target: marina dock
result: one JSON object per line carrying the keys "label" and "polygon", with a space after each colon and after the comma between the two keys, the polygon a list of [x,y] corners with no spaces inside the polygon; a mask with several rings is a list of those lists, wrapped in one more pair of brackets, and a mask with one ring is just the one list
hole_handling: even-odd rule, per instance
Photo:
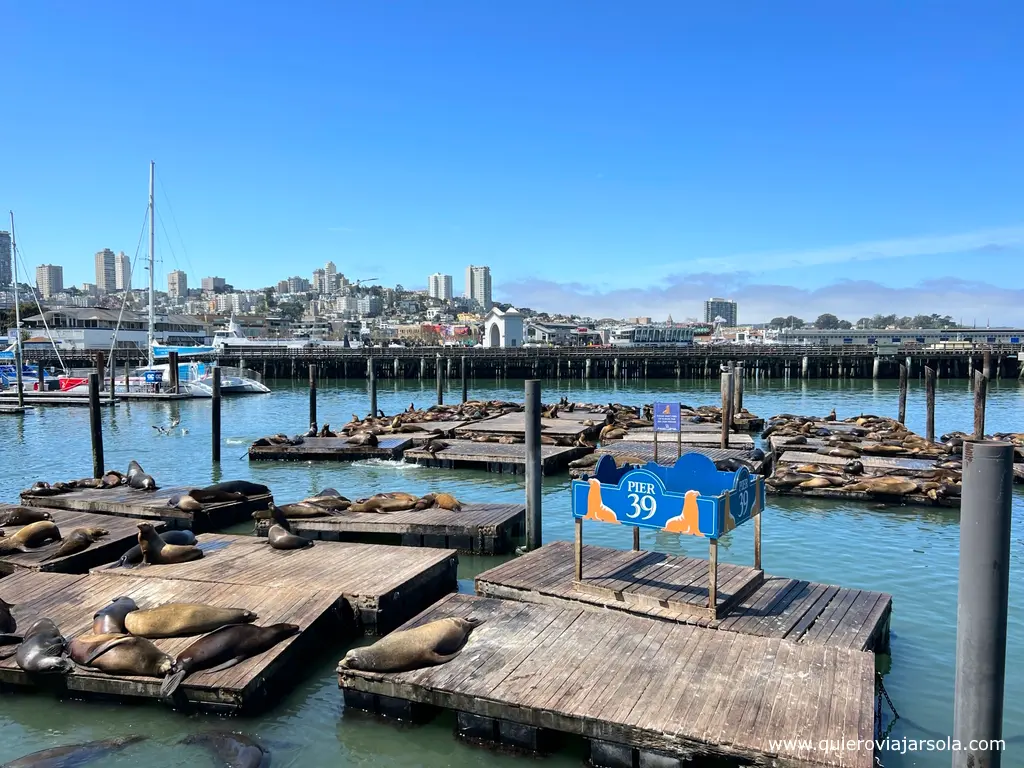
{"label": "marina dock", "polygon": [[412,438],[407,434],[393,437],[380,437],[377,446],[354,444],[347,437],[305,437],[299,445],[252,445],[249,449],[248,454],[250,461],[265,460],[324,461],[356,461],[374,458],[393,459],[400,458],[404,450],[413,444]]}
{"label": "marina dock", "polygon": [[[636,463],[637,458],[644,463],[654,461],[654,442],[634,442],[630,440],[615,440],[601,446],[594,451],[597,456],[612,455],[618,463]],[[768,461],[754,458],[753,448],[727,448],[688,446],[683,445],[683,453],[699,453],[717,462],[728,458],[739,459],[747,463],[754,474],[763,474],[769,465]],[[671,443],[658,441],[658,464],[664,466],[672,466],[678,457],[674,438]]]}
{"label": "marina dock", "polygon": [[[188,676],[178,690],[195,709],[229,714],[258,711],[279,701],[279,695],[292,688],[302,672],[303,662],[323,647],[323,643],[338,637],[337,597],[330,592],[311,589],[257,587],[148,578],[128,579],[106,575],[76,575],[30,572],[20,572],[0,579],[0,597],[16,606],[13,611],[19,627],[28,627],[36,618],[52,618],[66,638],[90,632],[94,613],[120,595],[132,597],[142,609],[173,602],[189,602],[248,609],[257,613],[259,626],[285,621],[299,625],[301,632],[267,651],[224,671],[198,673]],[[0,686],[9,689],[32,688],[53,691],[56,695],[122,700],[157,699],[162,678],[113,675],[81,667],[66,675],[29,675],[19,668],[14,657],[0,661]],[[197,637],[154,640],[159,648],[173,657],[190,645]]]}
{"label": "marina dock", "polygon": [[[447,469],[476,469],[498,473],[525,474],[526,458],[526,447],[524,443],[505,443],[482,442],[461,439],[445,441],[449,446],[433,454],[422,448],[410,448],[403,453],[405,461],[431,467]],[[570,462],[591,452],[592,448],[570,446],[540,445],[542,470],[544,474],[552,474],[565,470]]]}
{"label": "marina dock", "polygon": [[[569,603],[540,605],[453,594],[408,623],[408,627],[448,616],[471,616],[482,620],[459,657],[442,665],[397,674],[338,669],[346,706],[417,720],[427,719],[440,709],[455,711],[461,735],[536,751],[547,751],[557,744],[559,733],[577,734],[590,741],[590,764],[623,768],[635,766],[678,766],[691,759],[714,755],[763,765],[869,767],[874,765],[873,749],[842,750],[848,740],[875,738],[875,666],[872,654],[833,645],[795,643],[784,639],[717,631],[621,613],[605,613]],[[813,747],[768,745],[782,734],[801,734]],[[822,739],[829,748],[816,749]]]}
{"label": "marina dock", "polygon": [[[574,438],[596,436],[604,422],[604,415],[580,411],[575,411],[571,413],[559,412],[557,418],[541,418],[541,434],[556,437]],[[474,435],[514,436],[522,438],[525,434],[526,424],[526,416],[524,411],[516,411],[472,423],[455,430],[457,437],[470,437]]]}
{"label": "marina dock", "polygon": [[[660,448],[666,446],[674,450],[677,443],[681,443],[684,452],[694,447],[720,447],[720,427],[706,430],[687,430],[685,423],[681,432],[667,431],[659,431],[656,438]],[[655,436],[653,429],[647,428],[635,428],[629,430],[624,440],[631,442],[645,442],[653,444]],[[754,441],[752,436],[747,432],[740,433],[730,432],[729,442],[730,448],[754,449]]]}
{"label": "marina dock", "polygon": [[892,603],[890,595],[768,575],[749,567],[718,564],[718,604],[727,604],[717,620],[710,620],[693,612],[693,606],[708,603],[708,560],[584,545],[585,564],[584,583],[596,588],[580,590],[574,584],[574,556],[572,543],[559,541],[477,575],[476,588],[478,595],[536,603],[572,606],[581,604],[665,621],[693,624],[725,632],[786,640],[805,645],[825,645],[860,651],[885,651],[888,647]]}
{"label": "marina dock", "polygon": [[[138,542],[138,520],[52,508],[47,510],[63,536],[67,536],[76,528],[101,528],[107,530],[109,534],[97,540],[82,552],[47,560],[59,547],[59,543],[51,543],[24,553],[9,554],[0,556],[0,574],[12,573],[24,570],[71,573],[85,573],[91,568],[116,560]],[[8,537],[20,530],[22,526],[5,526],[2,530]],[[155,526],[158,531],[165,529],[165,524],[157,521]],[[0,504],[0,512],[13,505]]]}
{"label": "marina dock", "polygon": [[162,487],[155,491],[143,491],[124,486],[109,489],[80,489],[57,495],[38,496],[25,491],[21,495],[22,503],[26,505],[93,513],[99,515],[111,515],[152,522],[161,521],[171,528],[192,530],[197,533],[204,531],[217,530],[250,519],[252,512],[267,508],[272,499],[270,494],[254,496],[242,501],[230,501],[204,504],[201,512],[187,512],[171,506],[168,502],[174,495],[186,494],[193,486]]}
{"label": "marina dock", "polygon": [[[387,543],[399,543],[404,546],[448,548],[471,554],[504,554],[512,552],[525,527],[525,504],[487,504],[465,503],[458,513],[438,508],[395,512],[357,513],[343,512],[336,516],[290,520],[292,531],[307,538],[330,541],[347,541],[354,540]],[[271,523],[260,519],[255,526],[257,535],[266,536]]]}
{"label": "marina dock", "polygon": [[[89,407],[89,399],[87,395],[72,395],[56,393],[26,391],[23,398],[26,405],[30,403],[35,406],[74,406]],[[5,393],[0,395],[0,404],[5,405],[18,402],[16,393]],[[116,399],[112,399],[107,395],[100,395],[99,406],[112,406],[116,404]]]}
{"label": "marina dock", "polygon": [[454,550],[321,541],[306,549],[283,551],[271,548],[266,539],[257,537],[207,534],[199,537],[199,546],[205,552],[202,559],[180,564],[123,568],[101,571],[124,581],[157,579],[202,584],[211,589],[216,585],[293,590],[306,594],[311,590],[329,595],[339,604],[344,619],[369,634],[384,634],[457,587],[457,554]]}

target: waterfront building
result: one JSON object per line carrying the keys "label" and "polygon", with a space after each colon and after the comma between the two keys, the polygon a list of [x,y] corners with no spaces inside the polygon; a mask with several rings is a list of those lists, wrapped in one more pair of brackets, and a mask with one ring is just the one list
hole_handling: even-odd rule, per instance
{"label": "waterfront building", "polygon": [[[89,307],[85,308],[65,307],[22,319],[26,328],[35,330],[57,341],[62,349],[81,350],[110,350],[117,329],[116,348],[142,351],[147,349],[148,319],[146,313]],[[173,345],[204,345],[210,343],[207,326],[198,318],[185,315],[157,314],[154,326],[154,338],[157,343]]]}
{"label": "waterfront building", "polygon": [[776,337],[778,343],[786,345],[837,346],[910,346],[949,345],[976,344],[983,345],[996,344],[1015,345],[1024,343],[1024,329],[1004,328],[961,328],[957,329],[873,329],[857,330],[782,329]]}
{"label": "waterfront building", "polygon": [[188,294],[187,280],[187,276],[185,272],[180,270],[175,270],[168,274],[168,296],[171,298],[186,298]]}
{"label": "waterfront building", "polygon": [[62,266],[46,264],[37,266],[36,271],[36,285],[41,295],[44,299],[48,299],[57,293],[63,291],[63,271]]}
{"label": "waterfront building", "polygon": [[512,306],[506,311],[493,307],[487,313],[484,320],[484,326],[483,347],[499,347],[503,348],[522,347],[524,339],[524,323],[522,314]]}
{"label": "waterfront building", "polygon": [[122,250],[115,258],[115,287],[117,291],[131,290],[132,275],[131,274],[131,260]]}
{"label": "waterfront building", "polygon": [[436,298],[445,301],[450,301],[453,296],[453,287],[452,276],[439,273],[434,273],[428,277],[428,295],[432,298]]}
{"label": "waterfront building", "polygon": [[493,306],[492,300],[490,267],[486,266],[479,266],[471,265],[466,268],[465,297],[477,303],[485,313]]}
{"label": "waterfront building", "polygon": [[736,302],[722,298],[711,298],[704,302],[704,322],[714,324],[721,317],[721,324],[728,327],[734,327],[738,324],[737,319],[738,315]]}
{"label": "waterfront building", "polygon": [[115,256],[113,251],[107,248],[95,253],[95,260],[96,284],[98,290],[101,294],[112,293],[117,290],[116,279]]}

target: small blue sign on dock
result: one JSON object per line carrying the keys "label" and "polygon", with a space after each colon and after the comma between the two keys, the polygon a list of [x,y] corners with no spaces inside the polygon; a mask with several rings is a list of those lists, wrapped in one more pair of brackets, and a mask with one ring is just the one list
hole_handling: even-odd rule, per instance
{"label": "small blue sign on dock", "polygon": [[148,370],[144,372],[144,379],[145,383],[161,383],[162,381],[163,372],[159,370]]}
{"label": "small blue sign on dock", "polygon": [[680,432],[680,407],[679,403],[656,403],[654,404],[653,423],[653,430],[656,432],[662,431],[673,432]]}

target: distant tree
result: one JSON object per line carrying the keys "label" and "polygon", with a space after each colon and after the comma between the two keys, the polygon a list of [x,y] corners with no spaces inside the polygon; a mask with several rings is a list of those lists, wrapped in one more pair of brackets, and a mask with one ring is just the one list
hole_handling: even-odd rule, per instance
{"label": "distant tree", "polygon": [[849,320],[840,320],[838,324],[838,329],[847,330],[854,328],[852,324]]}
{"label": "distant tree", "polygon": [[277,304],[276,295],[275,297],[276,290],[272,287],[267,287],[264,292],[264,302],[267,309],[275,308]]}
{"label": "distant tree", "polygon": [[791,315],[786,317],[778,317],[774,318],[768,323],[768,327],[777,329],[788,328],[798,329],[805,326],[805,321],[797,317]]}
{"label": "distant tree", "polygon": [[882,329],[897,325],[897,315],[894,314],[888,315],[875,314],[871,319],[871,328]]}
{"label": "distant tree", "polygon": [[855,325],[856,328],[862,330],[868,329],[872,327],[872,323],[871,318],[863,317],[858,320]]}
{"label": "distant tree", "polygon": [[304,312],[304,308],[301,303],[293,301],[279,303],[277,308],[280,314],[288,318],[293,322],[299,320],[302,316]]}
{"label": "distant tree", "polygon": [[839,329],[839,319],[834,315],[826,312],[825,314],[819,315],[814,324],[816,329],[829,330]]}

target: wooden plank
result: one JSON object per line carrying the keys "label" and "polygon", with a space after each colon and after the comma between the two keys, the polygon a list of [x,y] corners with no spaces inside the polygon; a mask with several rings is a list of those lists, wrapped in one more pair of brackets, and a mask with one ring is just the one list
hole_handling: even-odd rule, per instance
{"label": "wooden plank", "polygon": [[[407,449],[403,455],[407,462],[442,468],[482,469],[487,471],[520,473],[525,472],[526,456],[525,445],[521,443],[510,444],[479,442],[468,440],[450,440],[447,447],[432,454],[421,448]],[[541,445],[542,466],[545,474],[565,469],[570,462],[593,451],[587,447],[569,446]]]}
{"label": "wooden plank", "polygon": [[[703,432],[685,432],[680,433],[659,431],[658,440],[659,454],[663,452],[669,453],[674,456],[676,452],[677,441],[682,444],[684,454],[692,447],[718,448],[720,444],[720,433],[716,430]],[[634,443],[649,443],[653,445],[655,432],[651,429],[629,429],[627,436],[623,440]],[[747,433],[733,433],[730,437],[730,447],[743,450],[753,449],[754,445],[753,437]]]}
{"label": "wooden plank", "polygon": [[[863,455],[858,460],[863,464],[866,474],[871,474],[870,470],[885,471],[896,469],[914,472],[933,472],[936,467],[936,459],[920,459]],[[785,466],[805,464],[818,464],[824,466],[842,467],[849,462],[849,458],[824,455],[804,450],[806,451],[787,451],[777,460]]]}
{"label": "wooden plank", "polygon": [[372,458],[398,459],[404,450],[413,444],[412,436],[404,434],[399,436],[387,437],[379,437],[377,446],[352,444],[347,437],[306,437],[299,445],[251,445],[248,454],[250,460],[344,461],[354,461]]}
{"label": "wooden plank", "polygon": [[[584,412],[576,413],[560,412],[556,419],[541,418],[541,435],[574,437],[597,433],[604,423],[604,416]],[[467,437],[477,434],[525,436],[525,412],[519,411],[476,422],[456,429],[456,436]]]}

